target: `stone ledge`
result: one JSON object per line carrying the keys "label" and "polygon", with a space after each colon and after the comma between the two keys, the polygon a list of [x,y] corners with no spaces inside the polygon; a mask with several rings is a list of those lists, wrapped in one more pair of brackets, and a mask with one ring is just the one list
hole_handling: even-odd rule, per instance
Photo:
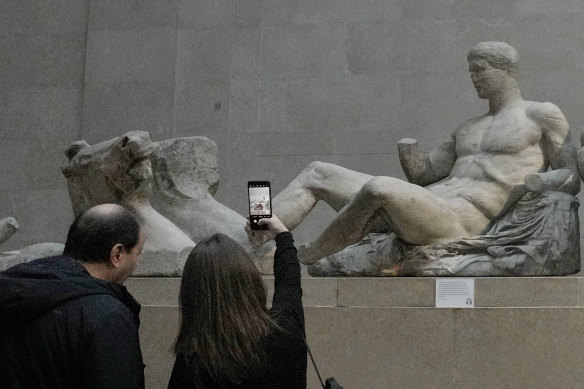
{"label": "stone ledge", "polygon": [[[580,367],[584,345],[584,307],[547,307],[511,308],[485,307],[470,309],[419,307],[305,307],[307,340],[324,376],[334,375],[345,388],[521,388],[539,389],[583,387],[584,373]],[[166,388],[174,360],[171,350],[179,327],[178,306],[144,306],[141,312],[140,336],[145,364],[146,389]],[[309,363],[307,377],[309,389],[319,388],[314,370]]]}
{"label": "stone ledge", "polygon": [[[308,278],[302,278],[302,283],[304,295],[303,299],[305,307],[419,307],[435,307],[435,278],[422,277],[374,278]],[[576,276],[564,277],[499,277],[475,278],[475,307],[577,307],[584,306],[584,298],[579,297],[584,289],[584,277]],[[132,277],[125,282],[128,289],[143,306],[177,306],[180,283],[180,277],[150,278]],[[273,276],[264,276],[270,299],[273,293]]]}

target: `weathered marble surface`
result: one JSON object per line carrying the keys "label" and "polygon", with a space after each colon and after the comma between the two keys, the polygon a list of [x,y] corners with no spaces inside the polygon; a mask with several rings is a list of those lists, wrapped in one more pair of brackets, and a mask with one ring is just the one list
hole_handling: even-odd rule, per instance
{"label": "weathered marble surface", "polygon": [[[273,242],[262,246],[251,245],[244,229],[247,219],[217,201],[213,197],[219,184],[218,153],[216,144],[206,137],[195,137],[175,138],[153,143],[148,133],[143,131],[131,131],[119,137],[92,145],[82,140],[72,143],[65,153],[70,162],[61,169],[67,179],[70,198],[75,216],[95,205],[103,203],[118,203],[135,212],[141,221],[147,237],[135,275],[140,276],[179,276],[188,255],[197,242],[215,233],[224,233],[245,246],[262,274],[272,273],[272,259],[275,248]],[[62,253],[63,244],[44,243],[23,249],[0,254],[0,267],[5,268],[40,257]],[[5,240],[16,231],[17,225],[13,217],[0,220],[0,241]]]}
{"label": "weathered marble surface", "polygon": [[188,254],[198,241],[215,233],[226,234],[246,246],[261,272],[268,274],[271,270],[271,257],[274,245],[255,247],[248,243],[244,228],[246,221],[244,217],[213,199],[219,183],[217,147],[213,141],[204,137],[175,138],[153,143],[148,133],[141,131],[133,131],[113,139],[90,146],[84,141],[74,142],[66,153],[70,161],[62,170],[68,181],[70,197],[76,215],[94,205],[107,202],[118,203],[134,211],[142,222],[147,238],[135,275],[156,276],[169,276],[180,275]]}
{"label": "weathered marble surface", "polygon": [[[311,163],[273,200],[282,220],[291,229],[297,226],[321,199],[338,211],[337,216],[315,240],[299,247],[300,260],[311,267],[312,275],[462,275],[473,276],[496,275],[566,275],[580,270],[579,246],[578,203],[575,197],[580,188],[575,147],[567,120],[555,104],[523,100],[517,80],[519,55],[515,49],[503,42],[482,42],[470,49],[468,57],[470,75],[479,97],[488,100],[489,109],[486,114],[463,122],[451,136],[428,153],[421,152],[415,139],[403,139],[398,144],[400,162],[409,182],[391,177],[375,177],[330,164],[318,162]],[[359,242],[370,233],[392,234],[368,239],[364,244],[348,247]],[[546,245],[539,242],[551,238],[553,243]],[[527,217],[530,223],[513,222]]]}
{"label": "weathered marble surface", "polygon": [[19,229],[19,225],[15,218],[11,217],[7,217],[0,220],[0,243],[4,242],[12,236]]}
{"label": "weathered marble surface", "polygon": [[33,244],[17,250],[8,251],[4,252],[0,252],[0,271],[6,270],[15,265],[31,261],[35,259],[59,255],[63,254],[64,245],[60,243],[39,243],[37,244]]}
{"label": "weathered marble surface", "polygon": [[119,137],[90,146],[83,141],[74,143],[66,152],[69,158],[69,163],[61,169],[67,179],[70,196],[75,216],[94,205],[102,203],[118,203],[134,211],[141,221],[147,237],[135,275],[179,275],[183,268],[186,257],[195,244],[186,234],[152,207],[149,198],[149,191],[152,175],[149,157],[153,147],[149,134],[142,131],[131,131]]}
{"label": "weathered marble surface", "polygon": [[[0,252],[0,271],[5,270],[17,264],[27,262],[39,258],[62,254],[64,245],[59,243],[39,243],[15,250]],[[17,232],[19,228],[19,225],[16,219],[12,217],[8,217],[0,220],[0,243],[4,242]]]}
{"label": "weathered marble surface", "polygon": [[526,195],[512,211],[497,221],[486,234],[441,245],[427,246],[408,245],[392,233],[370,234],[360,243],[325,258],[310,266],[307,271],[313,276],[395,276],[399,275],[418,276],[529,276],[568,275],[580,271],[580,259],[578,207],[579,203],[574,196],[559,192],[544,192],[537,195]]}
{"label": "weathered marble surface", "polygon": [[265,274],[271,273],[272,268],[271,264],[274,246],[270,244],[260,247],[250,244],[244,229],[246,218],[215,200],[214,196],[220,183],[217,144],[206,137],[193,137],[175,138],[154,143],[150,157],[153,175],[150,197],[153,207],[187,234],[195,243],[215,233],[222,233],[241,243],[252,256],[261,272]]}
{"label": "weathered marble surface", "polygon": [[244,230],[245,220],[242,216],[216,201],[213,196],[216,192],[220,181],[217,157],[218,150],[214,142],[204,137],[192,137],[188,138],[176,138],[154,143],[150,158],[153,175],[151,202],[156,209],[180,228],[196,243],[200,240],[216,232],[221,231],[239,241],[246,241],[246,235]]}

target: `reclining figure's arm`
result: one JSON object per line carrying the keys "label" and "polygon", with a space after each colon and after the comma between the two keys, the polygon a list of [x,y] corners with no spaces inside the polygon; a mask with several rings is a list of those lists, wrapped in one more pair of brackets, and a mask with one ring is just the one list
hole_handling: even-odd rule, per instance
{"label": "reclining figure's arm", "polygon": [[576,195],[580,189],[580,178],[578,174],[577,167],[576,149],[569,130],[569,124],[558,107],[551,103],[535,103],[528,111],[528,115],[542,127],[542,147],[549,161],[550,169],[545,172],[527,175],[525,179],[526,188],[533,192],[541,192],[545,190],[559,191]]}
{"label": "reclining figure's arm", "polygon": [[572,169],[557,169],[555,170],[551,170],[546,172],[527,175],[525,179],[526,188],[530,191],[539,193],[547,190],[554,191],[559,191],[576,195],[578,191],[580,178],[576,172]]}
{"label": "reclining figure's arm", "polygon": [[398,150],[401,166],[409,182],[422,186],[428,185],[438,181],[448,176],[456,160],[455,140],[451,139],[438,146],[428,153],[419,152],[417,140],[408,138],[398,141]]}

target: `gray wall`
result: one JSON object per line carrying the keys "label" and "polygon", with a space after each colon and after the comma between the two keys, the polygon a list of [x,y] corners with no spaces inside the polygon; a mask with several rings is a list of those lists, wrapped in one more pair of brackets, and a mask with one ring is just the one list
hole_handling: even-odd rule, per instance
{"label": "gray wall", "polygon": [[[245,214],[245,182],[249,179],[270,179],[277,193],[310,161],[323,160],[374,175],[392,175],[403,178],[395,144],[401,137],[417,137],[426,151],[464,120],[487,110],[486,102],[477,98],[467,72],[466,53],[473,44],[487,40],[504,40],[517,48],[521,56],[520,83],[525,99],[554,102],[561,108],[574,130],[584,125],[582,74],[584,66],[584,2],[573,0],[418,1],[404,0],[197,0],[155,1],[101,0],[0,0],[0,217],[15,216],[22,229],[1,247],[5,250],[45,241],[63,242],[72,213],[61,167],[66,161],[63,150],[78,138],[94,143],[137,129],[149,131],[154,140],[205,134],[219,145],[222,181],[217,199]],[[326,206],[319,206],[296,233],[301,242],[325,225],[333,212]]]}
{"label": "gray wall", "polygon": [[63,151],[73,141],[79,138],[82,124],[82,108],[86,53],[88,2],[79,0],[57,1],[41,1],[1,0],[0,5],[0,218],[13,215],[20,222],[21,230],[2,246],[2,251],[40,242],[63,242],[72,212],[65,181],[59,168],[66,160]]}

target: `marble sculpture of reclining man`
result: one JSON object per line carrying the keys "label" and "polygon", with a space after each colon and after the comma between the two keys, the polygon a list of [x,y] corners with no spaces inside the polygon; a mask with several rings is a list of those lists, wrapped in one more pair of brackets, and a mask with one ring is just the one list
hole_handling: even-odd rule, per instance
{"label": "marble sculpture of reclining man", "polygon": [[471,49],[468,54],[470,76],[480,98],[489,100],[488,113],[465,122],[454,131],[451,137],[427,154],[420,153],[414,139],[403,139],[397,144],[401,163],[409,182],[391,177],[375,177],[328,163],[312,162],[272,201],[281,219],[289,229],[296,228],[319,200],[323,200],[339,213],[316,240],[299,247],[299,258],[305,264],[312,264],[360,241],[369,233],[390,231],[406,244],[418,246],[441,245],[464,238],[472,238],[486,233],[499,218],[511,211],[528,192],[560,191],[572,195],[579,193],[580,181],[576,167],[576,150],[572,140],[567,121],[557,105],[524,100],[518,86],[517,76],[519,55],[514,48],[504,42],[481,42]]}

